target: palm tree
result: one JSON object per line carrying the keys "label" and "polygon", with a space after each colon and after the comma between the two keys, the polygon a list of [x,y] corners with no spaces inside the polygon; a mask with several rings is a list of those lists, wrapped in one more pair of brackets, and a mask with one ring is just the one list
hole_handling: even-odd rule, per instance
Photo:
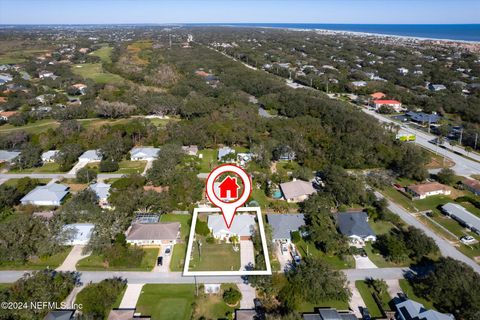
{"label": "palm tree", "polygon": [[233,235],[235,236],[231,236],[229,240],[231,241],[229,242],[232,242],[234,249],[234,251],[237,251],[239,248],[237,246],[239,242],[239,239],[237,235]]}

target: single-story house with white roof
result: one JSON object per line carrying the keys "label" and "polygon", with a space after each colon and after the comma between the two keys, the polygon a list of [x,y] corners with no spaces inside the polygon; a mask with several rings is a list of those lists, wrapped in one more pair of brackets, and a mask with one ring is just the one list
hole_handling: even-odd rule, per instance
{"label": "single-story house with white roof", "polygon": [[229,147],[223,147],[219,149],[218,152],[217,160],[219,161],[223,161],[223,158],[228,155],[230,154],[234,154],[235,152],[235,150]]}
{"label": "single-story house with white roof", "polygon": [[30,204],[38,206],[60,206],[62,201],[69,192],[69,187],[61,184],[55,183],[42,186],[38,186],[31,191],[20,200],[22,205],[26,205]]}
{"label": "single-story house with white roof", "polygon": [[299,230],[300,227],[305,225],[305,219],[304,214],[267,214],[267,220],[272,228],[272,240],[290,243],[292,239],[291,238],[291,233]]}
{"label": "single-story house with white roof", "polygon": [[280,184],[280,188],[286,201],[289,202],[300,202],[306,200],[310,195],[315,193],[316,191],[313,186],[312,182],[309,182],[301,180],[295,180]]}
{"label": "single-story house with white roof", "polygon": [[94,162],[101,161],[102,159],[102,155],[100,152],[100,150],[87,150],[78,158],[79,162]]}
{"label": "single-story house with white roof", "polygon": [[130,159],[133,161],[152,161],[156,159],[160,150],[160,148],[148,147],[134,147],[130,152]]}
{"label": "single-story house with white roof", "polygon": [[93,232],[94,224],[88,223],[76,223],[74,224],[69,224],[64,226],[63,229],[67,234],[68,240],[64,241],[64,245],[85,245],[89,242]]}
{"label": "single-story house with white roof", "polygon": [[101,182],[97,182],[99,183],[90,184],[89,189],[95,192],[99,201],[99,205],[103,208],[109,207],[108,198],[110,194],[109,191],[111,186],[112,185]]}
{"label": "single-story house with white roof", "polygon": [[227,240],[233,236],[238,236],[240,240],[250,240],[253,233],[255,229],[256,222],[255,221],[255,216],[251,214],[239,214],[237,213],[234,217],[230,228],[227,228],[225,221],[222,214],[212,214],[208,216],[208,227],[212,233],[213,237],[217,239],[223,240]]}
{"label": "single-story house with white roof", "polygon": [[126,242],[132,244],[143,246],[167,244],[175,244],[180,238],[180,231],[181,226],[179,222],[159,222],[157,223],[133,223],[128,229],[126,233]]}
{"label": "single-story house with white roof", "polygon": [[0,163],[7,162],[12,162],[15,158],[21,154],[21,152],[15,151],[0,150]]}
{"label": "single-story house with white roof", "polygon": [[55,162],[55,157],[58,155],[59,151],[60,150],[50,150],[43,153],[42,152],[41,158],[44,163],[47,162]]}

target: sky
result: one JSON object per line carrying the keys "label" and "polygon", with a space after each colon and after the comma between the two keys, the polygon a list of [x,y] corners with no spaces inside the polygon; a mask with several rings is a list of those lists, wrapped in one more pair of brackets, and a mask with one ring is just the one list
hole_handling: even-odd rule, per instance
{"label": "sky", "polygon": [[0,24],[106,24],[151,23],[165,24],[172,23],[351,23],[374,24],[457,24],[480,23],[480,0],[474,0],[75,0],[0,0]]}

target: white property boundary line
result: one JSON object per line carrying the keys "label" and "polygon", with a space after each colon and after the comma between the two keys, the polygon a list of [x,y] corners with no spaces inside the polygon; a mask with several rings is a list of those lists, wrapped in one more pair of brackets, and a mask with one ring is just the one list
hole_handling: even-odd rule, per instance
{"label": "white property boundary line", "polygon": [[266,237],[260,207],[239,207],[236,212],[249,212],[256,211],[262,245],[262,247],[265,258],[266,270],[256,270],[250,271],[246,270],[232,271],[189,271],[189,267],[195,233],[195,229],[198,213],[209,212],[207,213],[218,212],[222,213],[220,208],[195,208],[194,210],[187,249],[185,260],[183,275],[186,276],[232,276],[255,275],[272,275],[272,273],[269,256]]}

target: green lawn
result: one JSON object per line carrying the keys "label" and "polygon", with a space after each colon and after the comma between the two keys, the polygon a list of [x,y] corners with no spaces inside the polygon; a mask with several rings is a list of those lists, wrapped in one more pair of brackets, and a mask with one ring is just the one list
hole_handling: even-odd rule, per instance
{"label": "green lawn", "polygon": [[10,288],[11,284],[9,283],[0,283],[0,291]]}
{"label": "green lawn", "polygon": [[189,214],[162,214],[160,218],[161,223],[162,222],[180,222],[181,226],[181,239],[183,240],[187,240],[185,239],[189,234],[192,216]]}
{"label": "green lawn", "polygon": [[301,241],[294,243],[302,257],[306,257],[308,251],[308,255],[316,257],[322,259],[336,269],[347,269],[354,268],[355,266],[354,260],[352,256],[345,256],[345,261],[340,257],[335,255],[329,256],[317,249],[313,243],[306,242],[304,239],[299,240]]}
{"label": "green lawn", "polygon": [[174,245],[170,265],[170,270],[173,271],[183,271],[185,261],[186,251],[186,244],[184,243],[179,243]]}
{"label": "green lawn", "polygon": [[77,264],[77,269],[81,271],[102,271],[106,270],[111,271],[150,271],[154,268],[158,254],[159,250],[158,248],[144,248],[145,254],[141,261],[139,266],[124,266],[106,267],[103,262],[104,262],[103,257],[98,255],[91,255],[81,260]]}
{"label": "green lawn", "polygon": [[151,316],[151,320],[162,320],[166,319],[187,320],[191,319],[193,311],[192,305],[195,300],[195,286],[192,284],[148,284],[144,285],[136,306],[138,312],[139,312],[143,315]]}
{"label": "green lawn", "polygon": [[217,243],[209,244],[202,238],[201,255],[200,257],[197,242],[194,243],[192,253],[193,258],[190,262],[189,269],[193,271],[236,271],[240,270],[240,251],[235,252],[233,249],[233,245],[229,243]]}
{"label": "green lawn", "polygon": [[15,270],[35,270],[44,269],[48,267],[54,269],[61,265],[67,256],[70,252],[72,248],[71,247],[67,247],[58,253],[51,256],[43,257],[39,257],[41,258],[35,260],[31,260],[25,263],[3,262],[0,263],[0,270],[6,270],[10,269]]}
{"label": "green lawn", "polygon": [[383,315],[374,298],[372,295],[371,291],[367,284],[363,280],[355,281],[355,285],[359,292],[370,314],[373,318],[382,317]]}
{"label": "green lawn", "polygon": [[404,194],[395,189],[394,187],[389,186],[382,190],[381,189],[381,193],[388,198],[406,209],[411,212],[415,212],[420,211],[416,207],[412,202],[410,198],[409,198]]}
{"label": "green lawn", "polygon": [[406,262],[399,264],[394,263],[385,259],[381,254],[373,252],[372,244],[368,241],[366,245],[365,245],[364,249],[367,254],[369,258],[376,266],[380,268],[401,267],[409,266],[411,262],[411,261],[407,260]]}
{"label": "green lawn", "polygon": [[221,289],[222,291],[218,294],[209,294],[209,295],[201,293],[196,299],[196,303],[197,309],[194,311],[195,315],[195,319],[200,319],[202,316],[207,319],[226,319],[228,314],[233,314],[235,307],[231,307],[226,304],[223,300],[222,295],[224,290],[231,288],[238,290],[238,287],[234,284],[222,284]]}
{"label": "green lawn", "polygon": [[204,150],[200,150],[198,154],[202,154],[203,156],[201,160],[200,158],[200,172],[203,173],[208,173],[214,168],[218,165],[217,159],[218,151],[219,150],[213,149],[202,149]]}
{"label": "green lawn", "polygon": [[338,310],[348,310],[349,306],[347,301],[335,300],[328,300],[324,301],[319,301],[313,304],[309,302],[304,301],[302,302],[295,308],[297,312],[303,313],[314,312],[315,307],[316,308],[334,308]]}
{"label": "green lawn", "polygon": [[86,63],[84,64],[78,64],[72,66],[72,72],[84,78],[91,79],[96,82],[102,84],[121,84],[126,80],[119,75],[106,72],[104,71],[100,63]]}
{"label": "green lawn", "polygon": [[393,224],[387,221],[377,220],[378,221],[373,221],[373,219],[370,219],[369,222],[368,222],[375,234],[378,235],[385,234],[395,227]]}
{"label": "green lawn", "polygon": [[435,310],[433,304],[434,303],[429,300],[419,297],[418,296],[414,294],[413,288],[409,282],[405,279],[400,279],[399,282],[400,286],[402,290],[407,296],[407,297],[424,305],[425,308]]}
{"label": "green lawn", "polygon": [[110,56],[112,52],[113,48],[113,47],[106,46],[89,53],[92,55],[97,56],[103,61],[101,62],[111,63],[111,59]]}
{"label": "green lawn", "polygon": [[55,128],[59,126],[59,124],[56,120],[48,119],[42,119],[44,120],[40,120],[30,123],[29,123],[23,126],[14,126],[10,124],[5,124],[0,127],[0,133],[6,133],[18,131],[24,131],[31,134],[37,134],[41,132],[45,131],[51,128]]}
{"label": "green lawn", "polygon": [[55,163],[45,163],[45,164],[39,167],[31,168],[20,170],[16,169],[14,170],[10,170],[9,173],[54,173],[63,172],[60,169],[59,165]]}
{"label": "green lawn", "polygon": [[[141,174],[145,168],[146,164],[146,161],[137,161],[123,160],[119,162],[119,170],[109,173],[116,174],[132,174],[137,173]],[[99,172],[99,163],[89,163],[86,167],[90,168]]]}

